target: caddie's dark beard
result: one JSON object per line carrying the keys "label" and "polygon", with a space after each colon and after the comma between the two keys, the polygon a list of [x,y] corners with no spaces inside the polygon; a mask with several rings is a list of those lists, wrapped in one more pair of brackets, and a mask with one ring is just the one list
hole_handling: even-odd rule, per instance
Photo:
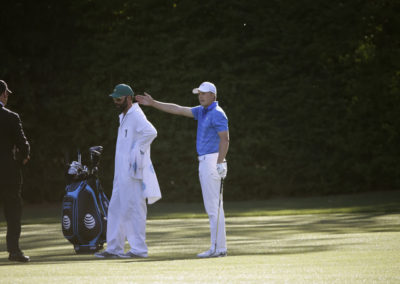
{"label": "caddie's dark beard", "polygon": [[128,105],[127,101],[127,97],[125,95],[124,100],[122,104],[116,104],[117,109],[121,112],[125,111]]}

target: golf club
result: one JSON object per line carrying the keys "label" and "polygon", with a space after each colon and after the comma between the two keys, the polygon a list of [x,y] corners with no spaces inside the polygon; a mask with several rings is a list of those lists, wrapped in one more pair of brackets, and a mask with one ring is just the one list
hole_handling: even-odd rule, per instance
{"label": "golf club", "polygon": [[215,239],[215,245],[213,254],[215,254],[217,250],[217,241],[218,235],[219,221],[221,205],[223,193],[223,186],[224,178],[221,178],[220,192],[219,195],[219,203],[218,207],[217,220],[216,234]]}

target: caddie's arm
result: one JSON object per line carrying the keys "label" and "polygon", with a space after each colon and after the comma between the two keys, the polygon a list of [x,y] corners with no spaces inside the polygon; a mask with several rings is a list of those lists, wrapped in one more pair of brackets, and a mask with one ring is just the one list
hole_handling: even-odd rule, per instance
{"label": "caddie's arm", "polygon": [[135,96],[136,101],[141,105],[150,106],[164,112],[170,113],[175,115],[179,115],[193,118],[194,116],[193,115],[190,107],[186,107],[175,104],[169,103],[160,102],[153,99],[149,94],[145,93],[143,94],[145,95],[139,95]]}
{"label": "caddie's arm", "polygon": [[223,163],[227,154],[229,146],[229,131],[221,131],[223,132],[218,132],[218,134],[220,138],[219,149],[219,153],[217,161],[217,164],[222,163]]}
{"label": "caddie's arm", "polygon": [[141,134],[140,135],[136,143],[141,152],[145,152],[149,149],[152,142],[157,136],[157,131],[153,125],[143,116],[139,115],[137,120],[136,121],[136,131]]}

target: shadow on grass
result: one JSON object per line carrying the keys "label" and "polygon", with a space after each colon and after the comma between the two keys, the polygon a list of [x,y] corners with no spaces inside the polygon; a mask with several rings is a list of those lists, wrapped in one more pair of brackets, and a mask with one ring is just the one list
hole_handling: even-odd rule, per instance
{"label": "shadow on grass", "polygon": [[[268,200],[256,201],[226,201],[224,204],[226,217],[265,216],[299,215],[310,214],[326,214],[349,213],[400,213],[400,190],[396,191],[383,191],[344,195],[326,196],[308,197],[276,198]],[[198,218],[207,218],[201,199],[198,203],[168,203],[162,200],[152,205],[148,206],[148,220],[167,219]],[[23,224],[52,223],[59,223],[61,219],[61,202],[48,204],[25,204],[23,212]],[[0,225],[5,225],[4,216],[0,213]]]}
{"label": "shadow on grass", "polygon": [[[61,252],[59,253],[49,253],[41,255],[31,256],[31,262],[25,263],[10,262],[6,258],[0,259],[0,266],[33,265],[67,264],[73,262],[109,262],[121,264],[140,263],[175,261],[207,261],[207,259],[198,258],[196,254],[190,253],[182,254],[171,251],[170,256],[151,256],[147,258],[116,259],[103,259],[97,258],[92,255],[77,255],[72,252],[68,253]],[[313,246],[298,246],[276,247],[272,250],[268,252],[247,251],[243,252],[229,253],[229,257],[264,255],[264,256],[273,255],[300,254],[320,252],[334,249],[334,246],[321,246],[315,245]],[[215,258],[219,260],[224,258]]]}
{"label": "shadow on grass", "polygon": [[[235,217],[227,218],[227,237],[230,257],[252,255],[283,255],[312,253],[342,249],[348,246],[363,246],[363,240],[358,236],[380,232],[400,232],[400,221],[399,214],[367,213],[369,214],[331,214],[249,217]],[[147,228],[147,241],[150,257],[145,259],[126,259],[106,260],[98,259],[91,255],[76,255],[71,244],[63,237],[60,224],[38,224],[24,225],[21,240],[21,246],[27,254],[32,257],[32,262],[28,265],[96,261],[108,261],[125,263],[142,262],[183,261],[198,260],[196,254],[209,248],[209,237],[208,219],[179,219],[149,220]],[[0,265],[21,265],[7,261],[5,250],[5,228],[1,227],[0,232]],[[125,249],[130,249],[127,243]]]}

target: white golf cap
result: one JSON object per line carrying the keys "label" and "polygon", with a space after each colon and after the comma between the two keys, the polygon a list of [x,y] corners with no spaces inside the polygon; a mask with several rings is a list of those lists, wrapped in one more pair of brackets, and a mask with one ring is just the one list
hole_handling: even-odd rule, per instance
{"label": "white golf cap", "polygon": [[214,84],[210,82],[202,82],[198,88],[194,88],[192,92],[194,93],[192,94],[198,94],[200,90],[200,92],[210,92],[216,94],[217,94],[217,92],[216,88]]}

